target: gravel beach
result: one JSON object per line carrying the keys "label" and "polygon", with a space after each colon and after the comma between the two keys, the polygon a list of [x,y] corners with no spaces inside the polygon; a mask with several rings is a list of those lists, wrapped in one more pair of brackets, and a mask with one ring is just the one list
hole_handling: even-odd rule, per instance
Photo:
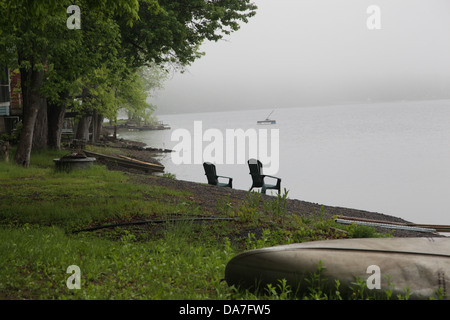
{"label": "gravel beach", "polygon": [[[120,167],[116,165],[106,164],[110,170],[118,170],[127,172],[130,177],[138,183],[153,185],[165,186],[174,189],[187,191],[191,193],[194,201],[208,213],[213,213],[217,212],[217,203],[218,199],[226,199],[232,206],[236,206],[246,200],[248,193],[246,190],[239,190],[208,185],[205,177],[205,184],[168,178],[154,175],[144,175],[140,172],[132,169]],[[382,221],[388,223],[414,223],[411,221],[407,221],[401,218],[381,213],[350,208],[336,207],[318,203],[314,203],[299,199],[290,199],[288,196],[287,203],[287,212],[290,214],[295,214],[307,217],[312,217],[321,215],[325,218],[331,218],[334,216],[339,216]],[[162,151],[146,147],[144,143],[122,140],[108,141],[105,146],[117,148],[123,148],[129,156],[138,160],[153,163],[159,163],[154,158],[157,153]],[[444,235],[437,233],[423,232],[408,230],[398,230],[381,227],[376,227],[378,232],[388,232],[397,237],[440,237]],[[267,195],[261,195],[262,199],[273,200],[273,196]]]}

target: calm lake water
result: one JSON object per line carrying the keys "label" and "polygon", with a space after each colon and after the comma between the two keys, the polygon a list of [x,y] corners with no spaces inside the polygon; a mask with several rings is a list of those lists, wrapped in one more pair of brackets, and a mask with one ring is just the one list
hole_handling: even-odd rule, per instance
{"label": "calm lake water", "polygon": [[[121,132],[121,138],[145,142],[148,146],[171,149],[180,142],[171,140],[172,132],[179,128],[186,129],[193,133],[194,121],[202,121],[203,132],[210,128],[218,129],[225,135],[225,129],[279,129],[279,171],[274,175],[282,178],[282,188],[289,190],[288,198],[328,205],[360,209],[392,215],[417,223],[450,224],[450,100],[445,101],[407,102],[276,109],[271,117],[277,121],[276,125],[263,126],[255,124],[257,120],[263,120],[271,110],[252,110],[158,116],[159,120],[169,124],[172,130],[137,132]],[[166,171],[176,175],[177,179],[207,183],[202,164],[174,164],[169,153],[159,159],[166,166]],[[218,175],[233,177],[233,188],[248,190],[252,184],[247,164],[217,164]],[[203,148],[211,143],[204,141]]]}

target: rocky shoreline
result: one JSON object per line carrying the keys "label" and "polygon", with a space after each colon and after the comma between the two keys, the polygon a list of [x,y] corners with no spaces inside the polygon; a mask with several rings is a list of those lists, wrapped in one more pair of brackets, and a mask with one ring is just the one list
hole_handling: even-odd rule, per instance
{"label": "rocky shoreline", "polygon": [[[217,201],[222,198],[227,200],[232,206],[236,206],[247,199],[248,191],[242,190],[224,188],[208,185],[205,180],[204,184],[195,182],[172,179],[164,177],[152,175],[144,175],[132,169],[116,166],[109,169],[124,171],[128,173],[130,177],[138,183],[153,185],[164,186],[174,189],[186,191],[191,193],[197,204],[209,212],[217,212]],[[336,216],[375,220],[387,223],[412,223],[401,218],[381,213],[349,208],[329,206],[324,204],[314,203],[302,200],[287,198],[287,212],[290,214],[295,214],[311,218],[321,216],[326,219],[330,219]],[[154,159],[155,155],[162,151],[146,147],[144,143],[124,140],[121,139],[113,142],[109,142],[107,146],[113,146],[117,148],[123,148],[137,160],[155,163],[160,163]],[[434,233],[414,231],[410,230],[390,229],[382,227],[376,227],[377,231],[385,233],[390,233],[396,237],[441,237],[440,233]],[[271,200],[273,196],[265,195],[261,195],[262,199]]]}

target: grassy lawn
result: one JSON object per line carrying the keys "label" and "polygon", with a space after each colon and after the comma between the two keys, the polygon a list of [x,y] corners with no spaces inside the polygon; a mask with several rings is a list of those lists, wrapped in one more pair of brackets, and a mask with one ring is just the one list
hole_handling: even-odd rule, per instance
{"label": "grassy lawn", "polygon": [[[239,292],[222,281],[226,264],[235,255],[243,250],[310,240],[364,236],[378,236],[372,228],[351,226],[336,226],[332,220],[304,218],[285,214],[283,204],[286,194],[258,207],[259,194],[249,192],[247,202],[238,208],[230,207],[225,199],[217,199],[221,217],[233,217],[233,221],[198,223],[189,221],[104,228],[88,232],[73,232],[81,229],[101,225],[146,220],[158,220],[176,217],[195,217],[212,214],[199,208],[189,192],[172,190],[166,187],[132,183],[127,173],[107,170],[104,166],[95,165],[90,169],[68,173],[54,171],[52,160],[68,152],[47,151],[32,156],[31,167],[27,169],[0,162],[0,299],[250,299],[288,299],[293,297],[288,288],[282,287],[281,292],[268,288],[258,293]],[[79,266],[81,273],[81,290],[70,290],[66,284],[70,275],[67,270],[71,265]],[[323,294],[316,286],[308,298],[340,298]],[[253,233],[257,226],[263,232],[259,234]]]}
{"label": "grassy lawn", "polygon": [[[224,265],[234,252],[227,244],[191,239],[191,231],[196,228],[189,223],[165,224],[157,232],[153,232],[153,239],[142,240],[131,231],[121,228],[93,233],[72,233],[77,229],[91,225],[164,217],[166,213],[191,212],[197,210],[190,205],[187,193],[178,192],[162,187],[153,187],[128,183],[127,177],[120,172],[109,171],[99,165],[85,171],[75,171],[69,174],[54,171],[50,160],[58,155],[47,155],[48,162],[43,155],[37,155],[32,167],[25,170],[14,165],[0,164],[0,271],[0,299],[7,299],[151,299],[198,299],[210,297],[221,298],[228,294],[225,284],[220,284]],[[82,290],[69,290],[65,284],[69,276],[66,271],[70,265],[79,265],[82,275]]]}

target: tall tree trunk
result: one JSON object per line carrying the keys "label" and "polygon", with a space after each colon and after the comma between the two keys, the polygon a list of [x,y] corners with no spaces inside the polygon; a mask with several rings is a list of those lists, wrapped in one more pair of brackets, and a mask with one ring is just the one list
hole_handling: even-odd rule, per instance
{"label": "tall tree trunk", "polygon": [[91,142],[96,142],[98,140],[96,135],[97,133],[97,128],[96,130],[97,123],[97,119],[98,115],[97,110],[94,109],[93,111],[91,123],[92,127],[92,133]]}
{"label": "tall tree trunk", "polygon": [[[39,91],[42,86],[44,77],[44,70],[40,71],[33,70],[34,63],[31,63],[31,66],[29,70],[21,70],[21,76],[24,72],[24,79],[21,83],[24,94],[23,117],[23,126],[14,160],[16,164],[23,166],[27,168],[30,163],[30,157],[32,146],[34,126],[41,102],[41,96]],[[25,80],[29,79],[29,81]]]}
{"label": "tall tree trunk", "polygon": [[[65,101],[60,105],[49,102],[47,111],[48,123],[48,147],[60,150],[61,148],[61,138],[62,130],[64,122],[64,118],[66,109]],[[68,92],[64,92],[59,95],[63,102],[69,96]]]}
{"label": "tall tree trunk", "polygon": [[32,144],[32,150],[42,150],[47,147],[48,137],[48,127],[47,104],[47,100],[44,96],[40,100],[40,108],[39,108],[34,127],[33,137]]}
{"label": "tall tree trunk", "polygon": [[89,141],[89,131],[91,120],[92,117],[89,115],[83,115],[81,119],[79,121],[77,126],[76,139],[80,140]]}
{"label": "tall tree trunk", "polygon": [[113,137],[116,141],[117,137],[117,117],[116,115],[114,122],[114,132]]}
{"label": "tall tree trunk", "polygon": [[97,110],[94,110],[93,112],[92,125],[92,142],[98,142],[101,134],[102,129],[102,125],[104,117],[101,113],[100,115]]}
{"label": "tall tree trunk", "polygon": [[105,117],[101,114],[97,114],[95,129],[96,130],[95,134],[96,140],[94,141],[98,142],[101,136],[102,129],[104,118]]}
{"label": "tall tree trunk", "polygon": [[48,120],[48,147],[59,150],[61,147],[61,140],[62,130],[63,126],[66,107],[65,105],[61,105],[49,104],[47,112]]}
{"label": "tall tree trunk", "polygon": [[[29,95],[30,91],[28,87],[31,80],[30,78],[32,73],[33,72],[29,71],[25,68],[20,68],[20,83],[22,94],[22,99],[23,103],[22,110],[22,122],[26,114],[26,107],[29,103],[30,98]],[[21,58],[19,55],[19,62]]]}
{"label": "tall tree trunk", "polygon": [[[76,134],[75,138],[79,140],[89,141],[89,130],[91,122],[92,117],[91,114],[92,110],[85,110],[83,111],[87,114],[84,114],[81,119],[79,119],[77,126]],[[89,90],[87,88],[83,88],[82,90],[81,97],[82,102],[86,102],[89,98],[88,99],[89,94]]]}

